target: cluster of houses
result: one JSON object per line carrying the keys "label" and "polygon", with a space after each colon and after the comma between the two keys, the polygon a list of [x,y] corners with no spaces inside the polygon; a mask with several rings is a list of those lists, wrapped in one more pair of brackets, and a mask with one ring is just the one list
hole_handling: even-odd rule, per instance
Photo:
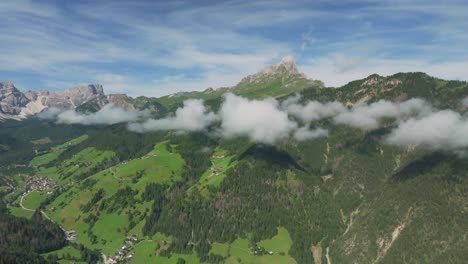
{"label": "cluster of houses", "polygon": [[27,192],[35,190],[41,191],[54,189],[59,188],[64,188],[64,186],[62,185],[58,185],[51,181],[49,178],[45,177],[28,177],[28,179],[26,184],[26,188]]}
{"label": "cluster of houses", "polygon": [[251,248],[251,253],[256,256],[269,255],[273,255],[273,251],[266,251],[265,248],[264,248],[256,245]]}
{"label": "cluster of houses", "polygon": [[213,167],[211,168],[212,172],[212,175],[218,176],[223,170],[221,169],[223,168]]}
{"label": "cluster of houses", "polygon": [[126,263],[132,260],[134,256],[133,248],[135,244],[139,241],[137,236],[136,235],[132,235],[125,238],[124,244],[115,256],[110,256],[107,263],[109,264],[122,263]]}
{"label": "cluster of houses", "polygon": [[64,232],[66,236],[66,240],[68,241],[72,241],[76,240],[77,236],[77,235],[76,231],[72,230],[69,231],[62,228],[62,229]]}

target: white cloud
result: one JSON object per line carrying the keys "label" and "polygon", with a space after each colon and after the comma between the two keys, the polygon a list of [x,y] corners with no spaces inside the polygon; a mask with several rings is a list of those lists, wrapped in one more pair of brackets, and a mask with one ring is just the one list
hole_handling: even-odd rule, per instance
{"label": "white cloud", "polygon": [[423,116],[428,114],[432,111],[432,107],[426,102],[420,99],[411,99],[401,103],[395,103],[383,100],[367,105],[358,105],[353,107],[350,111],[342,112],[333,119],[335,123],[348,125],[350,126],[367,130],[378,128],[381,119],[386,118],[406,119],[413,116]]}
{"label": "white cloud", "polygon": [[261,100],[250,100],[228,93],[225,97],[225,101],[222,105],[220,112],[220,116],[222,121],[221,126],[222,135],[226,137],[246,136],[254,142],[270,143],[271,144],[289,137],[291,132],[297,128],[297,124],[289,119],[287,113],[280,110],[278,102],[273,99]]}
{"label": "white cloud", "polygon": [[43,112],[38,115],[39,118],[44,119],[54,119],[57,123],[72,124],[95,125],[109,125],[118,123],[133,122],[146,118],[150,115],[147,111],[127,111],[121,108],[117,107],[112,104],[108,104],[98,111],[94,113],[80,113],[73,110],[66,110],[54,108],[48,108]]}
{"label": "white cloud", "polygon": [[411,144],[427,146],[434,149],[443,150],[459,150],[468,147],[468,121],[466,117],[462,117],[459,113],[449,110],[435,112],[422,118],[411,118],[399,124],[388,136],[385,140],[385,143],[397,145],[407,145]]}
{"label": "white cloud", "polygon": [[175,116],[161,119],[151,119],[147,120],[142,123],[131,123],[128,127],[131,131],[140,132],[167,130],[194,131],[199,131],[203,130],[212,123],[218,119],[215,114],[207,111],[203,104],[203,100],[197,100],[191,99],[184,102],[184,106],[176,110]]}
{"label": "white cloud", "polygon": [[314,139],[328,136],[328,130],[321,128],[319,128],[311,130],[307,127],[301,127],[294,132],[294,138],[299,141]]}
{"label": "white cloud", "polygon": [[347,109],[342,103],[338,102],[329,102],[323,103],[316,101],[309,101],[305,104],[299,104],[299,96],[295,95],[282,102],[282,108],[286,110],[290,114],[297,117],[306,123],[313,121],[319,120],[335,116],[343,112],[347,111]]}
{"label": "white cloud", "polygon": [[40,119],[48,120],[52,119],[56,119],[58,115],[64,111],[65,110],[54,107],[50,107],[52,108],[48,108],[41,112],[37,114],[37,117]]}

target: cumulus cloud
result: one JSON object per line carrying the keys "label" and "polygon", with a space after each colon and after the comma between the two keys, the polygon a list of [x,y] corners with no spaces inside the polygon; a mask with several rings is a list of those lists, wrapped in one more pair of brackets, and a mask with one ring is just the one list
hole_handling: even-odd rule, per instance
{"label": "cumulus cloud", "polygon": [[149,113],[146,111],[127,111],[123,109],[112,104],[108,104],[98,111],[94,113],[88,113],[88,114],[76,112],[75,110],[64,110],[56,108],[50,108],[43,112],[38,115],[39,118],[44,119],[55,119],[57,123],[70,124],[97,125],[109,125],[119,123],[132,122],[148,117]]}
{"label": "cumulus cloud", "polygon": [[342,103],[338,102],[331,102],[323,103],[316,101],[310,101],[305,104],[299,104],[300,96],[296,95],[285,100],[282,104],[282,108],[286,110],[290,114],[298,118],[307,123],[313,121],[319,120],[332,117],[346,111],[347,109]]}
{"label": "cumulus cloud", "polygon": [[196,131],[203,130],[217,119],[217,116],[211,112],[207,112],[202,100],[189,99],[184,102],[184,106],[176,110],[175,116],[161,119],[149,119],[142,123],[132,123],[128,125],[129,130],[142,133],[142,132],[166,130]]}
{"label": "cumulus cloud", "polygon": [[386,118],[396,118],[400,120],[405,120],[413,116],[421,117],[431,113],[432,109],[431,105],[424,100],[415,98],[401,103],[395,103],[383,100],[367,105],[358,105],[354,107],[349,111],[342,112],[335,117],[334,118],[334,122],[338,124],[343,124],[362,129],[367,130],[378,128],[381,119]]}
{"label": "cumulus cloud", "polygon": [[455,150],[468,147],[468,119],[462,116],[459,113],[449,110],[435,112],[422,118],[411,118],[399,124],[388,136],[385,140],[386,143],[397,145],[407,145],[411,144],[427,146],[434,149],[441,150]]}
{"label": "cumulus cloud", "polygon": [[222,105],[220,112],[220,116],[222,121],[221,126],[221,132],[224,137],[246,136],[254,142],[271,143],[288,138],[291,132],[297,128],[297,124],[289,119],[288,114],[279,108],[279,103],[273,99],[261,100],[250,100],[228,93],[225,97],[225,101]]}
{"label": "cumulus cloud", "polygon": [[328,130],[321,128],[319,128],[311,130],[309,128],[305,127],[301,127],[294,132],[294,139],[299,140],[297,141],[309,140],[328,136]]}

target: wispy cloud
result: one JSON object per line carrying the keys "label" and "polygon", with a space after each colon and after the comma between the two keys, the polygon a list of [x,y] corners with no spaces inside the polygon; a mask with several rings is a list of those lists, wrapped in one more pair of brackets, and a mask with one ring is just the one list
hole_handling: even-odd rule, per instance
{"label": "wispy cloud", "polygon": [[217,120],[217,116],[213,112],[208,112],[204,105],[202,100],[186,100],[183,107],[177,109],[174,116],[160,119],[150,119],[146,120],[142,123],[132,123],[128,125],[129,130],[141,133],[151,131],[171,130],[184,131],[201,131],[205,129],[213,122]]}
{"label": "wispy cloud", "polygon": [[134,122],[139,120],[146,119],[150,116],[148,111],[138,111],[140,110],[127,111],[112,104],[107,104],[101,109],[97,112],[93,113],[80,113],[73,110],[66,110],[55,108],[49,108],[42,113],[38,114],[38,118],[43,119],[50,119],[54,120],[58,123],[71,124],[94,125],[110,125],[120,123]]}
{"label": "wispy cloud", "polygon": [[300,69],[313,78],[320,79],[330,86],[340,85],[357,78],[362,78],[372,73],[389,74],[401,71],[424,71],[440,77],[462,79],[468,78],[462,69],[468,65],[468,55],[465,48],[467,23],[463,18],[468,10],[468,5],[462,1],[355,1],[351,4],[344,4],[340,1],[298,1],[293,5],[283,1],[221,1],[208,3],[175,1],[171,2],[144,1],[52,2],[19,0],[0,2],[0,32],[4,37],[0,43],[2,62],[0,66],[0,79],[8,79],[13,74],[22,74],[28,77],[18,81],[32,89],[48,85],[55,80],[62,83],[80,83],[101,80],[106,83],[107,91],[156,96],[183,90],[200,90],[210,87],[233,85],[244,76],[254,72],[288,54],[296,57]]}

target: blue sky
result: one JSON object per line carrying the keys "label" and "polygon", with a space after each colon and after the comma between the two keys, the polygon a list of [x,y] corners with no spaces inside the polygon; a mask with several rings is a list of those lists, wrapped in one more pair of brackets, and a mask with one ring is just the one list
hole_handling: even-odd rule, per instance
{"label": "blue sky", "polygon": [[106,93],[126,93],[132,95],[159,96],[176,92],[235,85],[241,78],[279,61],[284,56],[291,55],[296,59],[299,69],[311,78],[323,80],[327,86],[337,86],[374,73],[385,75],[403,71],[423,71],[440,78],[468,80],[468,4],[464,1],[373,0],[361,1],[166,1],[90,1],[1,0],[0,5],[0,25],[1,41],[0,80],[11,80],[22,90],[48,89],[58,91],[83,83],[103,83]]}

